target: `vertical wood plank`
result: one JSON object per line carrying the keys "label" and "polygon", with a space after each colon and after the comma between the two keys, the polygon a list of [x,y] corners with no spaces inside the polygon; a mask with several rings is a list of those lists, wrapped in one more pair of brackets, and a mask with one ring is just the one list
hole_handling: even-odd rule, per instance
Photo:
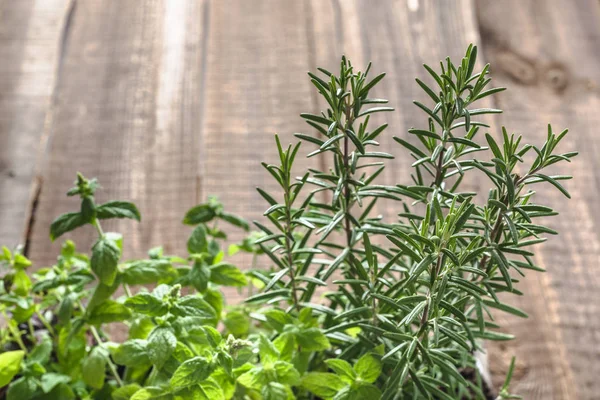
{"label": "vertical wood plank", "polygon": [[[41,167],[44,181],[32,236],[31,257],[41,265],[53,261],[59,245],[48,244],[48,225],[57,214],[77,207],[77,202],[63,197],[77,170],[100,179],[105,189],[98,193],[101,201],[116,198],[137,201],[144,217],[142,226],[126,220],[109,224],[105,228],[126,234],[126,258],[141,256],[150,246],[164,244],[168,252],[182,251],[187,232],[179,223],[185,210],[210,194],[219,194],[229,211],[258,219],[265,207],[253,187],[276,188],[259,164],[277,159],[272,134],[281,133],[284,142],[293,142],[292,133],[310,131],[297,114],[322,109],[304,72],[320,66],[335,69],[343,52],[360,68],[373,59],[375,71],[388,71],[388,76],[378,95],[388,98],[397,111],[374,119],[390,121],[390,128],[381,142],[381,150],[397,155],[383,176],[384,183],[408,182],[411,161],[391,139],[394,134],[406,138],[409,126],[423,126],[425,120],[410,101],[425,98],[412,79],[426,78],[421,63],[434,63],[445,56],[460,57],[469,42],[479,42],[476,15],[480,22],[486,61],[491,61],[496,82],[513,88],[497,104],[507,112],[501,121],[523,130],[527,137],[541,140],[547,118],[559,127],[572,126],[574,134],[569,146],[585,151],[575,165],[577,178],[570,186],[574,198],[569,207],[551,191],[543,191],[564,215],[553,225],[563,233],[562,240],[551,241],[543,249],[538,261],[550,271],[544,276],[532,274],[523,285],[528,295],[517,303],[532,315],[526,322],[507,319],[508,329],[522,338],[511,348],[493,347],[492,365],[500,378],[506,370],[505,356],[518,352],[520,361],[516,389],[528,398],[592,398],[598,390],[596,360],[599,356],[598,273],[589,260],[599,260],[598,213],[594,213],[599,183],[594,170],[598,143],[591,130],[598,122],[598,3],[592,0],[554,5],[479,1],[477,14],[470,0],[449,3],[415,0],[382,2],[352,1],[277,2],[156,0],[132,1],[87,0],[78,3],[68,27],[59,78],[46,132],[49,142]],[[2,193],[20,189],[18,198],[27,198],[34,164],[28,164],[28,151],[16,157],[10,149],[34,149],[36,142],[14,134],[0,137],[0,202],[10,201],[8,211],[0,215],[0,236],[14,237],[14,229],[23,230],[24,207]],[[0,93],[0,124],[12,124],[0,132],[41,131],[43,111],[29,118],[29,110]],[[52,86],[45,81],[30,93],[31,76],[21,70],[27,86],[15,86],[10,72],[0,74],[0,85],[24,93],[26,101],[45,98],[36,89]],[[4,176],[6,162],[24,169],[18,186]],[[25,35],[24,23],[12,30],[1,27],[0,38]],[[81,231],[74,235],[83,249],[90,245],[93,232]],[[23,49],[1,47],[16,60]],[[27,114],[16,123],[12,115],[25,110]],[[299,170],[314,162],[299,158]],[[398,210],[382,207],[391,216]],[[479,190],[477,181],[470,189]]]}
{"label": "vertical wood plank", "polygon": [[211,19],[210,44],[207,62],[207,92],[204,129],[205,140],[202,159],[204,180],[203,194],[219,194],[229,209],[251,218],[259,217],[266,207],[264,201],[255,190],[256,186],[264,187],[267,191],[275,188],[276,183],[260,165],[261,161],[276,163],[277,157],[274,134],[279,134],[283,144],[297,142],[292,134],[303,128],[303,123],[298,114],[310,107],[310,89],[307,77],[309,48],[304,22],[305,7],[299,2],[283,3],[276,0],[252,2],[240,1],[211,2]]}
{"label": "vertical wood plank", "polygon": [[549,225],[560,232],[560,236],[539,247],[537,262],[548,270],[545,275],[531,274],[520,286],[527,296],[510,300],[531,314],[528,320],[507,319],[507,328],[518,336],[517,341],[508,344],[507,349],[499,349],[495,365],[501,365],[503,350],[518,355],[518,372],[515,378],[516,390],[529,399],[592,399],[598,397],[600,368],[600,327],[599,312],[600,296],[598,290],[600,283],[600,216],[597,212],[599,187],[598,173],[600,142],[596,131],[600,121],[600,4],[596,0],[536,2],[477,0],[477,13],[486,57],[492,64],[494,77],[510,89],[499,97],[498,106],[506,111],[499,119],[510,129],[523,133],[528,140],[541,144],[546,134],[546,124],[550,122],[557,131],[569,127],[571,132],[561,145],[565,151],[578,150],[581,155],[571,164],[560,164],[552,171],[557,174],[573,174],[575,179],[566,183],[573,199],[567,202],[554,188],[540,188],[539,194],[561,213],[560,217],[548,220]]}
{"label": "vertical wood plank", "polygon": [[[197,156],[200,144],[200,111],[202,107],[203,29],[205,2],[171,1],[95,1],[78,2],[72,19],[57,92],[47,133],[49,138],[46,157],[43,162],[44,182],[32,237],[31,256],[38,264],[50,263],[54,258],[59,244],[49,244],[48,225],[58,214],[78,207],[77,201],[64,196],[78,170],[89,177],[97,176],[104,188],[98,191],[98,200],[123,199],[137,202],[143,217],[142,225],[131,221],[107,222],[105,230],[122,232],[125,237],[125,258],[141,257],[149,247],[162,244],[168,252],[183,249],[187,233],[181,227],[181,219],[187,209],[195,204],[197,196]],[[95,234],[89,229],[82,228],[73,235],[81,248],[88,249]]]}
{"label": "vertical wood plank", "polygon": [[[217,195],[229,211],[241,215],[250,220],[262,220],[268,205],[255,189],[260,187],[280,199],[280,187],[261,165],[262,161],[269,163],[278,163],[274,134],[278,134],[283,145],[299,142],[292,133],[303,131],[305,124],[298,114],[314,111],[312,89],[306,72],[315,68],[310,65],[312,32],[307,29],[308,8],[306,3],[271,0],[255,2],[238,0],[210,2],[210,28],[207,60],[206,91],[203,130],[203,144],[199,160],[202,173],[202,196]],[[295,170],[301,172],[318,160],[308,160],[303,156],[309,152],[308,147],[303,144],[295,163]],[[240,257],[240,266],[248,269],[250,260],[246,257]],[[229,239],[236,240],[241,237],[241,233],[235,231]]]}
{"label": "vertical wood plank", "polygon": [[0,244],[12,247],[24,243],[26,231],[28,227],[28,214],[32,204],[32,188],[35,172],[35,160],[43,129],[46,112],[55,79],[56,64],[59,57],[59,44],[62,30],[68,10],[68,0],[26,0],[18,1],[2,0],[0,4],[0,74]]}

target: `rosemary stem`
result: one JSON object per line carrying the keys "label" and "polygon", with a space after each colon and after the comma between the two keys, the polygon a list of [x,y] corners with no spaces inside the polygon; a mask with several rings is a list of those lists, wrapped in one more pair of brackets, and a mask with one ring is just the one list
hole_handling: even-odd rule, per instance
{"label": "rosemary stem", "polygon": [[297,292],[293,258],[291,242],[290,238],[292,234],[292,221],[290,207],[291,209],[290,199],[289,182],[286,182],[285,199],[285,217],[286,221],[285,230],[285,248],[288,266],[288,274],[290,278],[290,284],[291,288],[293,305],[296,311],[300,311],[300,307]]}

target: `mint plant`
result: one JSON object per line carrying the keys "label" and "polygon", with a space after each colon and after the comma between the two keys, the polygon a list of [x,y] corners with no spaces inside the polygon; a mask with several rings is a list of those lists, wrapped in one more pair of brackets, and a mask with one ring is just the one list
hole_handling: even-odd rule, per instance
{"label": "mint plant", "polygon": [[[513,336],[500,332],[493,316],[502,311],[526,318],[524,312],[504,302],[508,293],[522,295],[516,286],[527,270],[541,271],[534,263],[532,246],[545,241],[543,235],[557,233],[537,220],[558,214],[549,207],[537,203],[531,185],[545,181],[569,197],[561,182],[571,177],[551,174],[547,167],[574,157],[576,152],[556,152],[567,131],[556,134],[549,125],[546,141],[540,146],[524,144],[522,138],[502,128],[498,140],[487,132],[481,141],[478,132],[490,127],[476,118],[501,111],[476,105],[504,88],[490,88],[489,65],[475,72],[477,48],[471,45],[458,65],[447,58],[437,70],[425,65],[431,84],[416,79],[430,101],[414,103],[424,114],[423,127],[408,129],[414,139],[393,138],[414,162],[410,184],[386,185],[377,182],[393,149],[383,152],[376,148],[388,125],[372,125],[372,114],[392,112],[386,101],[372,95],[385,75],[370,76],[371,64],[361,73],[344,57],[336,74],[323,69],[309,77],[327,107],[322,113],[301,115],[315,132],[295,136],[312,148],[307,157],[325,157],[329,170],[310,169],[295,177],[294,162],[304,150],[299,143],[286,146],[275,136],[279,160],[262,164],[281,189],[276,194],[257,189],[266,204],[265,219],[254,223],[255,233],[244,219],[226,212],[216,197],[187,211],[182,222],[192,227],[184,255],[166,255],[162,248],[152,248],[145,259],[123,261],[123,236],[102,230],[102,220],[121,217],[140,222],[142,216],[134,204],[119,200],[97,205],[95,198],[98,182],[78,174],[75,187],[66,194],[80,197],[79,210],[59,216],[49,227],[52,241],[75,229],[94,229],[98,236],[88,255],[79,251],[71,240],[66,240],[54,266],[34,270],[20,249],[3,248],[0,261],[5,272],[0,283],[0,309],[5,325],[0,334],[0,398],[13,399],[327,399],[487,399],[488,391],[477,368],[476,351],[485,351],[484,340],[509,340]],[[491,183],[486,194],[463,191],[464,178],[476,172]],[[248,294],[242,304],[226,304],[222,286],[234,287]],[[241,269],[225,259],[239,251],[250,253],[253,265]],[[249,232],[245,239],[224,249],[229,227]],[[509,391],[514,359],[497,399],[520,398]],[[378,206],[395,212],[397,219],[376,213]]]}

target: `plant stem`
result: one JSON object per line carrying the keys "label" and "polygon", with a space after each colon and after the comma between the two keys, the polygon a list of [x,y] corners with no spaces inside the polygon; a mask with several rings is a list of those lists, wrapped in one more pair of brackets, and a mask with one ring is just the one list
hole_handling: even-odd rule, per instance
{"label": "plant stem", "polygon": [[442,145],[442,149],[438,157],[438,160],[436,168],[436,173],[434,185],[437,187],[441,187],[442,182],[444,177],[442,172],[443,162],[443,157],[445,149],[445,143],[443,140]]}
{"label": "plant stem", "polygon": [[15,332],[15,329],[10,323],[11,320],[5,312],[3,309],[2,314],[2,315],[5,321],[7,321],[7,325],[8,329],[14,340],[25,353],[27,355],[28,351],[21,338],[20,331],[17,329]]}
{"label": "plant stem", "polygon": [[128,297],[132,297],[132,293],[128,284],[124,283],[123,285],[125,292]]}
{"label": "plant stem", "polygon": [[288,274],[290,278],[290,284],[291,288],[293,305],[296,310],[300,312],[299,300],[298,300],[296,283],[295,276],[294,265],[292,253],[291,242],[290,238],[292,234],[291,219],[290,203],[289,182],[286,182],[285,203],[285,216],[286,220],[285,233],[285,248],[288,266]]}
{"label": "plant stem", "polygon": [[98,220],[96,219],[95,218],[92,224],[96,229],[100,237],[103,237],[104,235],[104,233],[100,224]]}
{"label": "plant stem", "polygon": [[29,332],[31,339],[31,340],[34,345],[37,344],[37,340],[35,336],[35,333],[33,325],[31,319],[29,319],[27,323],[28,324]]}
{"label": "plant stem", "polygon": [[292,288],[292,300],[294,303],[294,307],[296,311],[300,311],[300,305],[298,301],[298,295],[296,292],[296,278],[294,268],[294,260],[292,256],[292,247],[290,241],[290,235],[292,235],[290,210],[287,206],[285,210],[286,218],[285,245],[285,250],[287,258],[288,268],[288,274],[290,277],[290,285]]}
{"label": "plant stem", "polygon": [[[371,301],[372,315],[372,324],[373,326],[377,326],[378,322],[377,315],[378,309],[378,305],[377,301],[375,297],[372,297]],[[376,267],[375,264],[371,270],[371,290],[375,292],[376,274]]]}
{"label": "plant stem", "polygon": [[[349,169],[349,137],[344,133],[344,150],[343,154],[344,176],[344,193],[345,223],[344,230],[345,228],[347,248],[352,249],[352,230],[350,224],[351,192],[350,194],[349,179],[351,173]],[[351,115],[351,105],[347,104],[345,109],[346,121],[345,131],[352,128],[353,119]]]}
{"label": "plant stem", "polygon": [[[114,364],[110,358],[109,356],[105,359],[107,359],[107,364],[118,385],[118,386],[122,387],[123,383]],[[104,344],[101,339],[98,333],[98,332],[94,326],[90,326],[90,331],[91,331],[94,338],[98,344],[99,346],[104,347]]]}
{"label": "plant stem", "polygon": [[[107,360],[107,364],[119,387],[123,387],[123,383],[114,364],[108,355]],[[95,340],[99,346],[104,348],[104,343],[100,337],[98,331],[95,326],[89,324],[89,328]],[[86,314],[86,309],[78,299],[77,303],[83,314]]]}
{"label": "plant stem", "polygon": [[435,266],[432,271],[431,277],[431,281],[430,286],[427,293],[427,300],[420,323],[420,330],[424,330],[425,327],[428,322],[429,318],[429,308],[431,300],[430,297],[434,289],[436,282],[437,276],[442,266],[442,262],[443,256],[440,250]]}
{"label": "plant stem", "polygon": [[35,313],[39,316],[38,317],[44,326],[48,331],[50,334],[54,336],[55,334],[54,330],[52,327],[40,311],[38,311]]}

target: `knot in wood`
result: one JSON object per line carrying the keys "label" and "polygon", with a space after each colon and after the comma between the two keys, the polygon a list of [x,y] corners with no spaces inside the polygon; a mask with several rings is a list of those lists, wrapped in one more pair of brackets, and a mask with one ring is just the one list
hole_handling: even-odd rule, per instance
{"label": "knot in wood", "polygon": [[519,83],[525,85],[534,85],[537,79],[536,69],[533,63],[525,58],[509,50],[506,50],[499,53],[497,57],[497,63],[500,69],[506,73],[510,78]]}
{"label": "knot in wood", "polygon": [[544,74],[544,80],[549,87],[558,92],[562,92],[567,87],[569,79],[568,78],[568,74],[566,70],[562,65],[556,64],[551,64],[546,70]]}

